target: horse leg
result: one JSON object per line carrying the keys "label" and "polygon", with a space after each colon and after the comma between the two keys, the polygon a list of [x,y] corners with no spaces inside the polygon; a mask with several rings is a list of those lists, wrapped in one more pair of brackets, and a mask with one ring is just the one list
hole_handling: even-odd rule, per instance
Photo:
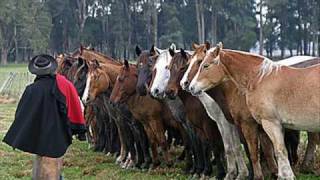
{"label": "horse leg", "polygon": [[260,129],[259,132],[259,137],[262,151],[265,159],[270,171],[271,171],[271,173],[275,178],[277,175],[277,171],[278,167],[275,159],[274,148],[270,139],[263,129]]}
{"label": "horse leg", "polygon": [[152,166],[148,169],[154,169],[160,165],[160,162],[158,157],[157,144],[157,140],[152,130],[149,125],[147,125],[144,127],[147,134],[148,138],[150,142],[151,149],[152,155]]}
{"label": "horse leg", "polygon": [[203,173],[202,176],[206,179],[210,177],[208,176],[210,176],[212,172],[212,168],[210,160],[211,158],[211,148],[209,142],[209,140],[204,140],[202,144],[203,144],[203,149],[204,165],[204,169],[202,173]]}
{"label": "horse leg", "polygon": [[295,130],[285,129],[285,142],[288,153],[288,155],[289,161],[291,166],[295,166],[298,161],[299,157],[298,156],[298,152],[297,152],[300,139],[300,132]]}
{"label": "horse leg", "polygon": [[273,144],[278,164],[278,177],[281,179],[288,179],[293,180],[295,177],[291,168],[288,158],[288,153],[285,146],[284,140],[284,136],[282,131],[282,127],[279,121],[275,120],[269,120],[263,119],[261,120],[262,126],[263,128],[268,135],[271,140]]}
{"label": "horse leg", "polygon": [[164,128],[160,117],[155,117],[154,119],[150,121],[150,126],[152,130],[155,135],[156,138],[159,143],[159,144],[162,149],[164,154],[164,158],[168,167],[170,167],[174,164],[173,163],[170,158],[168,145],[167,142],[165,135],[165,130]]}
{"label": "horse leg", "polygon": [[247,143],[251,161],[252,161],[253,170],[254,174],[254,179],[257,180],[262,180],[263,178],[263,176],[260,163],[259,153],[259,149],[258,130],[258,125],[254,122],[250,122],[243,120],[245,121],[240,121],[241,130],[244,136]]}
{"label": "horse leg", "polygon": [[150,156],[149,147],[149,141],[148,136],[144,128],[141,123],[135,120],[134,122],[133,122],[137,130],[138,140],[139,140],[138,143],[141,148],[142,152],[142,159],[143,161],[141,165],[141,169],[148,169],[150,164],[151,164],[152,160]]}
{"label": "horse leg", "polygon": [[304,158],[303,162],[302,163],[300,168],[301,172],[308,173],[312,172],[314,167],[314,160],[316,149],[316,145],[318,140],[319,142],[319,135],[318,133],[314,133],[308,132],[308,143]]}
{"label": "horse leg", "polygon": [[244,159],[245,159],[244,155],[242,152],[241,144],[238,130],[236,126],[232,126],[232,133],[231,133],[233,140],[234,144],[233,145],[233,153],[235,154],[236,162],[238,167],[238,171],[239,171],[236,179],[238,180],[247,179],[249,172]]}
{"label": "horse leg", "polygon": [[223,141],[225,154],[227,162],[227,173],[225,179],[227,179],[234,180],[237,173],[236,160],[235,155],[233,150],[234,138],[232,137],[233,125],[228,122],[225,117],[219,106],[208,94],[204,93],[201,94],[203,95],[198,96],[199,100],[201,101],[205,108],[210,118],[217,123],[218,128],[221,134]]}

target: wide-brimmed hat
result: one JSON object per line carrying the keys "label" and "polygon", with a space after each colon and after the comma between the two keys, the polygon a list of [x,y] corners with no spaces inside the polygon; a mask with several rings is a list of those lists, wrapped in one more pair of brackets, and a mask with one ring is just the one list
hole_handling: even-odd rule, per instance
{"label": "wide-brimmed hat", "polygon": [[58,66],[57,61],[52,56],[44,54],[40,54],[42,55],[38,55],[32,58],[29,63],[28,68],[31,73],[37,75],[45,75],[54,74]]}

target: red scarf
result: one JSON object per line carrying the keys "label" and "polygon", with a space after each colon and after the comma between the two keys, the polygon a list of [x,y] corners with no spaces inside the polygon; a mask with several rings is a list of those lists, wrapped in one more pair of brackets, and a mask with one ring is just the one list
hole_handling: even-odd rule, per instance
{"label": "red scarf", "polygon": [[63,76],[59,74],[56,74],[56,80],[58,88],[65,97],[66,98],[67,114],[68,117],[71,123],[77,125],[85,125],[85,120],[82,111],[80,103],[81,103],[76,89],[72,83]]}

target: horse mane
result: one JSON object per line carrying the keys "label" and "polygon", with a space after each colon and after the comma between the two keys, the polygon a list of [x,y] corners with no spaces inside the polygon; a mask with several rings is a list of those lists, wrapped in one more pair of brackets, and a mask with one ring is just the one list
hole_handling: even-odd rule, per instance
{"label": "horse mane", "polygon": [[281,69],[282,65],[278,63],[276,63],[271,60],[267,58],[264,58],[264,59],[261,64],[258,75],[259,79],[259,82],[266,76],[270,75],[273,71],[277,72]]}
{"label": "horse mane", "polygon": [[89,52],[99,56],[106,60],[108,60],[108,62],[118,65],[122,65],[123,64],[119,61],[118,61],[115,59],[102,53],[89,49],[85,48],[83,49]]}
{"label": "horse mane", "polygon": [[281,68],[283,65],[280,64],[273,61],[266,57],[259,55],[246,52],[242,51],[232,50],[227,49],[229,50],[226,51],[238,53],[244,55],[249,56],[253,58],[259,59],[263,59],[261,63],[260,62],[260,67],[258,73],[258,82],[259,82],[265,77],[270,75],[273,71],[278,72]]}

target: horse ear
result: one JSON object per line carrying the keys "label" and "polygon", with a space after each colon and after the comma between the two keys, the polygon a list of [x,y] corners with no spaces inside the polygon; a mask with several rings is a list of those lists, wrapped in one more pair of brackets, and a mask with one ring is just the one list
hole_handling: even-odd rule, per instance
{"label": "horse ear", "polygon": [[80,50],[80,54],[81,56],[84,48],[82,44],[80,46],[79,52]]}
{"label": "horse ear", "polygon": [[219,42],[216,47],[215,54],[215,56],[218,56],[223,47],[223,44],[220,42]]}
{"label": "horse ear", "polygon": [[150,51],[149,52],[151,56],[155,55],[156,53],[155,47],[156,46],[152,45]]}
{"label": "horse ear", "polygon": [[170,48],[169,51],[170,55],[173,57],[175,53],[173,49]]}
{"label": "horse ear", "polygon": [[205,43],[207,51],[208,50],[209,50],[211,45],[210,44],[207,40]]}
{"label": "horse ear", "polygon": [[173,43],[172,43],[169,48],[170,50],[171,48],[174,52],[176,49],[176,45]]}
{"label": "horse ear", "polygon": [[195,43],[192,43],[192,48],[195,50],[199,48],[199,45]]}
{"label": "horse ear", "polygon": [[126,59],[124,62],[125,69],[126,68],[128,71],[129,67],[129,63]]}
{"label": "horse ear", "polygon": [[185,51],[184,51],[181,47],[180,52],[183,58],[187,59],[187,55]]}
{"label": "horse ear", "polygon": [[136,55],[139,56],[140,56],[141,52],[142,52],[138,45],[137,45],[135,49]]}
{"label": "horse ear", "polygon": [[220,42],[216,45],[221,49],[223,48],[223,46],[222,42]]}

